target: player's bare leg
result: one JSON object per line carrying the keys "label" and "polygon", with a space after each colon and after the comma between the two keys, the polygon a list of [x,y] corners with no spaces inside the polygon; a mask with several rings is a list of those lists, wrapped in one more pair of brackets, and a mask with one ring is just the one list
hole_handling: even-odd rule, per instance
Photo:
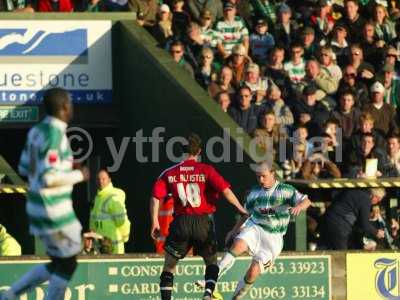
{"label": "player's bare leg", "polygon": [[160,277],[160,285],[161,299],[164,300],[170,300],[172,295],[174,274],[176,266],[179,260],[167,252],[165,252],[165,255],[163,271]]}
{"label": "player's bare leg", "polygon": [[243,278],[239,281],[235,291],[232,298],[234,300],[239,300],[243,298],[251,288],[254,283],[259,275],[260,275],[261,271],[260,263],[257,261],[253,260],[244,278]]}

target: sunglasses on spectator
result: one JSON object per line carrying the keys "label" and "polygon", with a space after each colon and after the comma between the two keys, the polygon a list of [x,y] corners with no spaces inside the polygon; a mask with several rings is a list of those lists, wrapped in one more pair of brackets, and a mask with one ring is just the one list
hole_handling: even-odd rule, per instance
{"label": "sunglasses on spectator", "polygon": [[344,76],[352,78],[355,78],[356,76],[356,74],[354,73],[345,73]]}
{"label": "sunglasses on spectator", "polygon": [[294,54],[298,54],[302,52],[301,50],[295,50],[291,52]]}
{"label": "sunglasses on spectator", "polygon": [[211,17],[203,17],[204,20],[211,20]]}
{"label": "sunglasses on spectator", "polygon": [[397,58],[397,55],[393,54],[387,54],[387,57],[390,57]]}
{"label": "sunglasses on spectator", "polygon": [[170,52],[174,54],[179,54],[183,52],[182,50],[171,50]]}

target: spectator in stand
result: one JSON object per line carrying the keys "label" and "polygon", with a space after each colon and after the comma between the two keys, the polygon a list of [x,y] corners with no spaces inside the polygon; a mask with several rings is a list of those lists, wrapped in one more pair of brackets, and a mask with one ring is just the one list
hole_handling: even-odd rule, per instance
{"label": "spectator in stand", "polygon": [[184,0],[173,0],[172,3],[172,30],[174,34],[177,38],[183,38],[190,23],[191,19],[190,20],[190,15],[185,11],[183,9],[185,3]]}
{"label": "spectator in stand", "polygon": [[313,153],[304,163],[301,169],[302,177],[307,180],[312,180],[332,178],[341,178],[341,173],[338,167],[322,153]]}
{"label": "spectator in stand", "polygon": [[186,34],[183,40],[185,47],[185,58],[190,65],[195,69],[199,67],[199,63],[198,59],[202,57],[201,56],[202,51],[206,46],[206,42],[203,37],[199,24],[195,23],[196,22],[191,22],[186,30]]}
{"label": "spectator in stand", "polygon": [[221,19],[223,15],[222,12],[223,12],[222,7],[222,2],[219,0],[187,0],[187,7],[188,11],[192,18],[194,20],[200,23],[201,21],[201,16],[202,12],[206,10],[210,11],[211,19],[212,17],[211,23],[214,24],[216,20],[217,20]]}
{"label": "spectator in stand", "polygon": [[251,103],[252,94],[250,88],[246,86],[244,86],[239,89],[238,96],[239,100],[237,105],[231,106],[228,111],[229,114],[238,125],[243,128],[245,132],[249,133],[249,134],[253,132],[257,126],[258,119],[261,109],[260,107],[255,105]]}
{"label": "spectator in stand", "polygon": [[319,55],[319,61],[321,65],[321,67],[326,69],[331,77],[335,80],[338,84],[342,77],[342,73],[341,69],[336,63],[336,56],[331,47],[329,46],[322,46]]}
{"label": "spectator in stand", "polygon": [[218,72],[217,66],[213,63],[214,61],[214,55],[213,51],[209,48],[203,48],[201,53],[199,67],[196,69],[195,76],[196,81],[206,90],[211,83],[211,82],[216,81]]}
{"label": "spectator in stand", "polygon": [[284,48],[280,47],[275,47],[271,52],[269,56],[269,60],[266,66],[265,71],[265,76],[269,78],[279,87],[282,92],[282,96],[284,100],[290,102],[290,100],[293,96],[293,91],[291,85],[290,79],[288,75],[284,69],[283,60],[284,62],[285,52]]}
{"label": "spectator in stand", "polygon": [[272,154],[272,161],[279,161],[279,155],[280,143],[285,142],[287,138],[285,131],[277,122],[277,118],[272,110],[268,110],[261,114],[260,118],[259,125],[252,133],[252,137],[255,138],[257,144],[260,148],[268,153]]}
{"label": "spectator in stand", "polygon": [[398,50],[392,46],[389,46],[386,50],[384,61],[384,63],[386,63],[390,64],[394,66],[395,76],[398,79],[400,79],[400,55]]}
{"label": "spectator in stand", "polygon": [[212,14],[210,10],[203,10],[201,14],[201,22],[200,20],[201,27],[201,31],[202,37],[206,44],[214,50],[212,51],[216,51],[217,44],[219,39],[219,33],[213,29],[212,16]]}
{"label": "spectator in stand", "polygon": [[375,30],[375,26],[373,22],[366,22],[363,28],[363,39],[360,45],[362,47],[364,55],[366,61],[372,64],[375,68],[380,66],[379,65],[382,58],[382,46],[380,42],[376,40]]}
{"label": "spectator in stand", "polygon": [[238,44],[233,48],[232,53],[226,60],[226,65],[227,65],[232,69],[233,73],[233,77],[232,84],[236,89],[240,87],[241,83],[243,82],[245,78],[245,74],[247,66],[251,63],[251,58],[247,56],[247,53],[245,48],[242,44]]}
{"label": "spectator in stand", "polygon": [[275,43],[279,46],[284,48],[287,53],[289,52],[290,48],[289,48],[292,43],[298,39],[297,33],[298,35],[299,26],[295,20],[291,20],[292,16],[292,10],[287,4],[283,2],[280,6],[278,10],[278,21],[275,27],[275,33],[274,37],[275,39]]}
{"label": "spectator in stand", "polygon": [[389,104],[397,110],[397,115],[399,114],[400,102],[400,80],[394,78],[395,73],[394,70],[394,66],[391,64],[387,63],[383,66],[382,71],[382,80],[385,89],[384,100],[385,102]]}
{"label": "spectator in stand", "polygon": [[231,103],[230,95],[227,92],[223,91],[219,93],[216,98],[217,100],[218,105],[220,106],[223,112],[227,113]]}
{"label": "spectator in stand", "polygon": [[380,229],[385,231],[384,239],[378,239],[374,236],[366,234],[362,237],[362,243],[365,250],[372,251],[386,249],[398,249],[395,242],[394,238],[398,239],[399,223],[395,219],[391,219],[391,225],[387,224],[387,217],[384,218],[384,212],[381,210],[379,205],[373,205],[372,208],[369,220],[372,226],[378,230]]}
{"label": "spectator in stand", "polygon": [[347,189],[338,194],[332,203],[327,209],[320,226],[321,239],[319,249],[344,250],[357,248],[352,238],[352,233],[356,226],[359,226],[362,231],[380,239],[384,239],[384,230],[378,230],[371,225],[369,221],[371,206],[380,203],[386,192],[382,189]]}
{"label": "spectator in stand", "polygon": [[232,85],[233,75],[232,69],[228,66],[223,66],[219,74],[218,79],[216,82],[211,82],[211,83],[208,88],[208,92],[211,97],[215,99],[217,95],[221,92],[226,92],[230,95],[231,99],[235,94],[236,92],[234,86]]}
{"label": "spectator in stand", "polygon": [[362,41],[362,29],[366,20],[359,14],[359,4],[357,0],[344,0],[345,11],[345,15],[338,21],[343,23],[349,30],[348,35],[350,42],[354,43]]}
{"label": "spectator in stand", "polygon": [[362,80],[367,83],[374,78],[374,67],[369,63],[364,61],[364,56],[362,47],[358,44],[354,44],[350,46],[350,51],[349,64],[353,66],[357,71],[358,76],[360,80]]}
{"label": "spectator in stand", "polygon": [[315,37],[315,30],[311,27],[306,27],[302,30],[301,37],[301,41],[303,46],[304,52],[304,58],[307,60],[314,58],[315,58],[318,49],[318,45],[316,40]]}
{"label": "spectator in stand", "polygon": [[267,22],[268,26],[271,30],[273,33],[274,26],[277,20],[277,16],[276,13],[278,8],[277,3],[277,1],[273,0],[249,0],[250,3],[252,7],[254,15],[258,18],[262,18],[263,19]]}
{"label": "spectator in stand", "polygon": [[362,82],[357,79],[357,71],[355,67],[351,65],[344,67],[343,76],[339,84],[338,93],[340,95],[344,93],[345,91],[352,90],[355,96],[355,106],[360,109],[369,102],[369,95],[367,86]]}
{"label": "spectator in stand", "polygon": [[29,5],[33,8],[34,11],[39,12],[73,12],[75,8],[75,4],[73,0],[60,0],[56,1],[48,0],[32,0]]}
{"label": "spectator in stand", "polygon": [[293,89],[299,91],[301,82],[306,75],[305,68],[305,61],[303,57],[304,53],[304,49],[302,45],[298,43],[293,43],[290,48],[291,55],[291,59],[284,64],[284,69],[287,73],[290,79]]}
{"label": "spectator in stand", "polygon": [[392,135],[387,138],[387,148],[388,158],[391,165],[397,172],[396,176],[400,176],[400,137],[397,135]]}
{"label": "spectator in stand", "polygon": [[373,116],[369,113],[363,112],[360,117],[360,121],[359,130],[353,133],[351,140],[351,145],[350,150],[345,152],[354,151],[361,147],[361,142],[363,134],[370,134],[374,137],[375,147],[379,149],[384,152],[386,148],[386,144],[384,136],[382,131],[374,128],[374,120]]}
{"label": "spectator in stand", "polygon": [[309,85],[304,88],[302,97],[295,104],[293,108],[293,112],[296,124],[306,126],[308,130],[310,137],[318,136],[322,131],[322,127],[325,122],[329,117],[329,113],[326,107],[322,103],[317,101],[317,90],[315,86]]}
{"label": "spectator in stand", "polygon": [[261,105],[265,103],[266,91],[268,87],[268,83],[266,79],[260,76],[260,70],[258,65],[254,63],[250,63],[246,68],[246,72],[245,79],[243,83],[245,85],[249,87],[252,93],[252,101],[257,106]]}
{"label": "spectator in stand", "polygon": [[[370,176],[377,177],[390,177],[393,173],[393,169],[390,164],[385,154],[385,152],[380,149],[375,147],[375,143],[373,135],[368,133],[362,135],[360,148],[353,150],[346,159],[345,167],[347,168],[347,177],[354,178],[366,178]],[[377,170],[375,174],[367,174],[367,159],[377,159]]]}
{"label": "spectator in stand", "polygon": [[374,9],[373,22],[374,20],[375,26],[375,33],[378,39],[384,43],[384,44],[388,44],[389,43],[394,39],[395,39],[397,35],[395,29],[395,25],[390,19],[387,10],[383,5],[379,4],[377,4]]}
{"label": "spectator in stand", "polygon": [[360,115],[361,117],[361,112],[355,105],[355,96],[352,90],[348,90],[343,92],[340,96],[339,101],[339,105],[336,110],[332,112],[332,117],[338,121],[339,125],[342,129],[343,138],[345,139],[344,142],[345,142],[351,138],[352,134],[358,130]]}
{"label": "spectator in stand", "polygon": [[139,25],[143,26],[147,28],[150,28],[156,24],[157,12],[158,14],[159,8],[158,1],[156,0],[130,0],[129,2],[130,8],[131,10],[136,12],[137,13]]}
{"label": "spectator in stand", "polygon": [[384,102],[385,87],[379,82],[377,80],[371,87],[371,103],[366,104],[362,111],[369,112],[375,120],[375,128],[382,130],[385,135],[389,134],[389,133],[393,134],[397,133],[398,129],[396,122],[396,112],[394,108],[389,104]]}
{"label": "spectator in stand", "polygon": [[245,50],[245,54],[247,55],[249,48],[249,33],[244,22],[242,18],[236,15],[236,6],[230,2],[225,2],[224,7],[224,16],[223,20],[217,22],[215,30],[220,33],[220,40],[217,45],[218,50],[220,54],[223,58],[226,58],[233,53],[234,46],[243,45]]}
{"label": "spectator in stand", "polygon": [[182,42],[178,41],[174,41],[171,45],[170,50],[170,52],[174,60],[178,65],[184,69],[190,74],[193,79],[194,77],[194,73],[193,69],[189,63],[187,63],[184,57],[184,51],[185,53],[184,45]]}
{"label": "spectator in stand", "polygon": [[29,13],[34,12],[34,10],[30,3],[32,1],[26,0],[19,0],[15,1],[7,0],[4,0],[0,1],[0,11],[3,12],[24,12]]}
{"label": "spectator in stand", "polygon": [[281,96],[282,95],[281,91],[277,85],[272,84],[268,87],[267,94],[267,98],[266,107],[274,112],[276,119],[276,123],[281,126],[282,130],[289,132],[289,128],[293,125],[294,121],[293,115],[289,107],[285,103]]}
{"label": "spectator in stand", "polygon": [[347,29],[344,24],[339,23],[334,27],[333,32],[333,36],[330,42],[330,46],[332,47],[333,52],[334,52],[339,66],[342,67],[344,66],[347,60],[347,57],[349,53],[349,44],[347,40]]}
{"label": "spectator in stand", "polygon": [[301,169],[303,164],[306,159],[306,145],[303,143],[296,143],[294,144],[293,145],[293,153],[291,158],[284,161],[282,165],[282,167],[284,171],[284,175],[285,179],[293,179],[301,177]]}
{"label": "spectator in stand", "polygon": [[270,50],[274,47],[275,43],[274,38],[272,34],[268,33],[268,27],[267,22],[263,19],[257,19],[255,26],[255,32],[250,35],[250,50],[251,56],[256,63],[260,65],[266,65],[268,55]]}
{"label": "spectator in stand", "polygon": [[296,144],[303,144],[305,147],[305,156],[306,158],[310,156],[314,151],[314,146],[312,142],[308,140],[309,135],[307,127],[303,125],[302,125],[297,126],[297,127],[293,133],[293,143]]}
{"label": "spectator in stand", "polygon": [[168,39],[172,37],[174,33],[173,34],[172,27],[172,14],[171,14],[169,6],[166,4],[162,4],[159,9],[159,11],[157,15],[157,19],[156,23],[153,27],[152,29],[152,33],[155,38],[158,42],[161,47],[165,47],[163,46],[166,45]]}
{"label": "spectator in stand", "polygon": [[317,4],[316,10],[315,14],[312,15],[310,19],[310,24],[316,31],[316,38],[317,42],[321,42],[324,44],[326,44],[328,37],[332,30],[334,26],[335,22],[333,18],[330,14],[331,8],[327,0],[319,0]]}
{"label": "spectator in stand", "polygon": [[318,61],[313,59],[306,62],[306,75],[303,80],[303,84],[308,85],[314,85],[317,89],[317,100],[322,102],[331,111],[336,105],[335,101],[330,97],[337,91],[338,87],[338,81],[334,80],[336,79],[330,75],[326,69],[322,69]]}

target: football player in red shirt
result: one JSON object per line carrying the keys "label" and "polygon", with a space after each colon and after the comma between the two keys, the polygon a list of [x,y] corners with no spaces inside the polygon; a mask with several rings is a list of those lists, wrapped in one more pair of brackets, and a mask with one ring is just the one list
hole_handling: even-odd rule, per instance
{"label": "football player in red shirt", "polygon": [[174,272],[179,259],[183,259],[192,246],[195,253],[202,256],[206,265],[205,278],[206,285],[203,299],[211,299],[212,294],[218,277],[219,269],[217,265],[217,244],[212,215],[216,211],[215,203],[220,193],[237,209],[240,214],[248,214],[230,188],[230,184],[210,165],[198,162],[197,159],[201,151],[201,140],[197,134],[191,134],[188,138],[187,159],[163,172],[156,181],[153,188],[150,209],[152,223],[151,228],[151,238],[156,239],[160,227],[158,221],[159,201],[171,194],[174,200],[174,220],[171,224],[169,234],[166,241],[164,267],[160,279],[161,300],[170,300],[172,295]]}

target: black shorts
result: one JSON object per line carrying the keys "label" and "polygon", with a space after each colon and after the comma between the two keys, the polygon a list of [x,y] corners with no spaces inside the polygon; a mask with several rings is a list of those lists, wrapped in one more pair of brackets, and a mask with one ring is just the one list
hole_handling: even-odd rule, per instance
{"label": "black shorts", "polygon": [[193,247],[194,254],[204,257],[209,257],[215,255],[217,252],[217,244],[213,218],[209,215],[180,215],[175,218],[171,224],[169,230],[169,234],[166,241],[165,250],[174,257],[181,259],[185,257],[189,250]]}

